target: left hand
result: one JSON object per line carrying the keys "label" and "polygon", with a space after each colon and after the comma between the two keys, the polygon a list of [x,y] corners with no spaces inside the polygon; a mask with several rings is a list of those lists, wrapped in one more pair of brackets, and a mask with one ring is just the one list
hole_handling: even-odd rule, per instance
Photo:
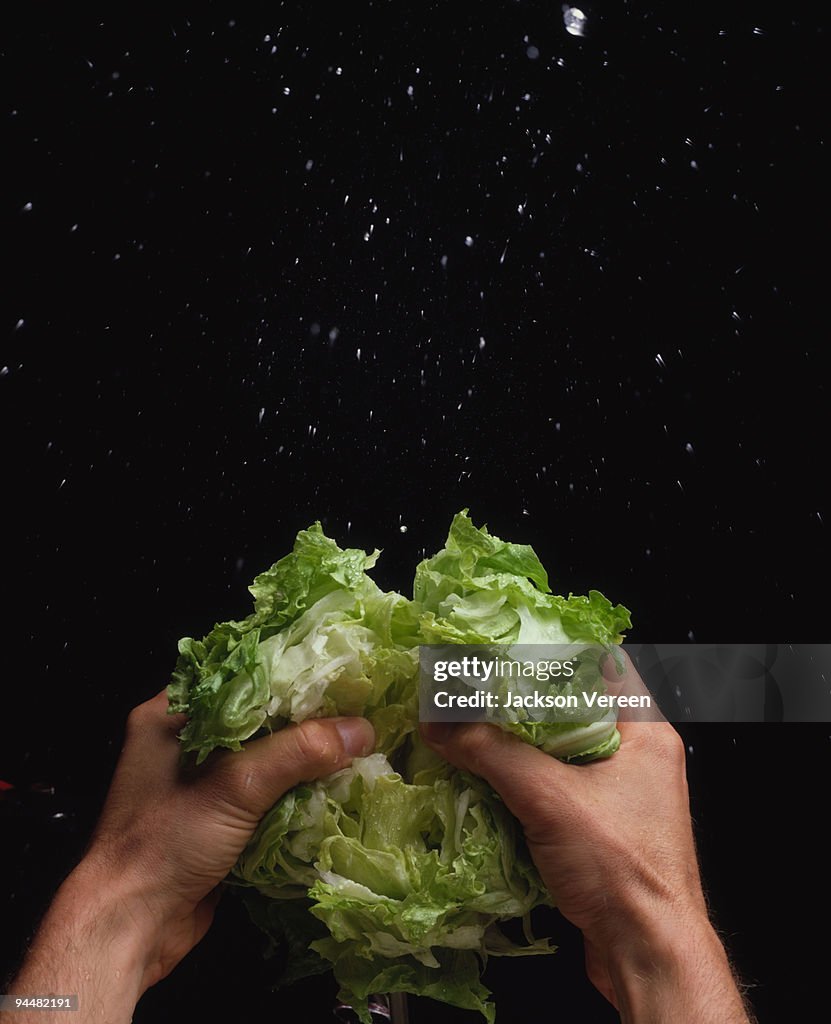
{"label": "left hand", "polygon": [[203,936],[210,925],[220,892],[217,886],[225,878],[263,816],[289,788],[346,767],[354,757],[370,753],[375,739],[371,725],[364,719],[312,719],[248,744],[242,752],[217,751],[200,767],[182,766],[177,735],[187,720],[183,715],[168,716],[165,690],[133,710],[128,718],[125,744],[85,861],[98,877],[120,876],[120,888],[132,889],[133,904],[152,948],[144,988],[165,976]]}
{"label": "left hand", "polygon": [[[16,992],[78,992],[84,1019],[127,1024],[140,994],[167,974],[200,941],[210,925],[223,881],[264,815],[289,788],[349,766],[353,757],[369,754],[375,745],[372,725],[361,717],[308,720],[247,744],[243,752],[215,751],[202,766],[183,765],[177,735],[186,720],[184,715],[168,716],[165,690],[129,714],[125,742],[100,819],[82,861],[62,885],[39,930],[14,984]],[[15,1024],[28,1024],[37,1017],[24,1011],[15,1015]]]}

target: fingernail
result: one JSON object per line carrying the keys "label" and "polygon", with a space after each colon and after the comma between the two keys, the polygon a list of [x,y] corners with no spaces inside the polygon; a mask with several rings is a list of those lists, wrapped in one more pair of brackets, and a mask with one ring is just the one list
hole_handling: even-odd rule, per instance
{"label": "fingernail", "polygon": [[422,735],[427,742],[438,745],[444,744],[451,736],[455,723],[445,722],[423,722],[421,726]]}
{"label": "fingernail", "polygon": [[374,746],[374,730],[369,722],[361,718],[344,718],[336,721],[335,725],[343,743],[345,753],[350,756],[364,756],[370,753]]}

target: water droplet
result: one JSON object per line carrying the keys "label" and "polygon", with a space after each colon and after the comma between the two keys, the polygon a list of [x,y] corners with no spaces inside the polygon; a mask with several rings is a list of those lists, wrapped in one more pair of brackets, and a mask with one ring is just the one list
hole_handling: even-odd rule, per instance
{"label": "water droplet", "polygon": [[564,24],[567,32],[572,35],[581,37],[584,35],[586,23],[586,16],[583,11],[575,7],[571,7],[567,5],[562,5]]}

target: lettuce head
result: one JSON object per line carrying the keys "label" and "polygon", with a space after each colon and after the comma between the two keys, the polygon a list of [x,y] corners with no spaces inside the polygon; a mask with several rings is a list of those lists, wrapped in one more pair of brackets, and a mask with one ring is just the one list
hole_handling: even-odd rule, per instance
{"label": "lettuce head", "polygon": [[[284,961],[282,983],[332,968],[343,1000],[368,1024],[367,997],[376,992],[409,992],[478,1011],[491,1023],[496,1013],[480,975],[488,956],[545,954],[555,948],[532,935],[528,917],[536,906],[553,904],[531,861],[517,823],[486,783],[441,761],[417,737],[419,644],[568,644],[612,650],[630,624],[628,611],[593,590],[586,597],[552,595],[545,570],[530,547],[503,541],[471,523],[466,510],[454,517],[444,549],[417,566],[412,598],[381,590],[368,574],[380,553],[340,548],[317,523],[297,535],[293,551],[256,578],[250,589],[255,607],[245,620],[218,623],[203,640],[184,638],[168,692],[171,712],[186,712],[189,720],[180,735],[183,749],[202,761],[216,746],[238,750],[248,739],[310,717],[364,714],[376,728],[376,751],[341,771],[291,790],[265,815],[228,879]],[[588,760],[613,754],[619,740],[613,715],[595,716],[568,723],[516,721],[504,727],[563,760]],[[513,918],[523,919],[525,942],[510,941],[498,925]]]}

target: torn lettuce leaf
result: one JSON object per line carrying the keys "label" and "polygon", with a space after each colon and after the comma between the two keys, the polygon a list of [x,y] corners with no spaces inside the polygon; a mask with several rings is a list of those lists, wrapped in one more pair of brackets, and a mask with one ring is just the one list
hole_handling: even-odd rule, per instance
{"label": "torn lettuce leaf", "polygon": [[[189,717],[179,739],[201,762],[216,746],[239,750],[248,738],[312,717],[363,713],[376,731],[376,753],[329,777],[288,791],[262,821],[227,880],[242,893],[252,918],[284,953],[281,984],[332,968],[343,998],[368,1023],[367,998],[375,992],[410,992],[476,1010],[492,1023],[495,1010],[480,976],[487,956],[551,953],[554,947],[531,936],[527,918],[535,906],[552,904],[531,861],[520,828],[488,785],[443,762],[418,736],[417,680],[419,644],[432,643],[615,645],[629,625],[629,612],[592,590],[587,597],[552,595],[545,570],[530,546],[507,543],[472,524],[466,510],[455,516],[444,548],[416,569],[413,599],[381,590],[368,575],[380,553],[341,548],[316,524],[298,534],[292,552],[256,578],[251,587],[254,611],[244,620],[218,623],[204,639],[183,638],[169,691],[170,712],[185,712]],[[578,723],[512,722],[503,726],[562,760],[583,761],[610,755],[619,741],[613,713]],[[499,930],[499,922],[522,917],[528,942],[514,943]]]}
{"label": "torn lettuce leaf", "polygon": [[[531,546],[509,543],[472,524],[466,509],[454,516],[444,548],[415,569],[414,600],[419,612],[419,626],[424,643],[569,645],[578,653],[581,645],[600,645],[598,652],[621,643],[624,631],[632,626],[628,609],[613,604],[595,589],[586,596],[570,595],[566,598],[551,593],[547,574]],[[604,714],[584,713],[582,721],[549,723],[526,721],[502,725],[524,740],[563,760],[583,762],[609,756],[618,749],[620,741],[615,714]]]}
{"label": "torn lettuce leaf", "polygon": [[189,720],[180,737],[186,751],[196,751],[199,763],[217,746],[237,749],[262,728],[273,730],[311,717],[364,714],[377,725],[379,748],[390,754],[415,726],[416,676],[419,657],[410,602],[400,594],[383,592],[365,572],[373,566],[379,552],[368,554],[356,549],[341,550],[316,524],[298,534],[292,553],[258,576],[249,589],[255,599],[255,611],[244,620],[219,623],[201,642],[188,637],[180,641],[178,662],[168,691],[171,710],[188,713]]}
{"label": "torn lettuce leaf", "polygon": [[624,629],[632,627],[628,610],[621,605],[614,605],[598,591],[593,590],[586,596],[570,595],[566,598],[551,593],[546,572],[531,547],[506,542],[490,534],[486,527],[475,528],[465,509],[454,517],[444,549],[417,566],[414,585],[414,600],[420,611],[419,625],[423,643],[531,643],[564,644],[577,641],[611,645],[622,643]]}
{"label": "torn lettuce leaf", "polygon": [[286,794],[264,818],[233,871],[233,881],[279,901],[309,895],[311,915],[326,926],[327,936],[310,942],[308,946],[333,967],[341,998],[359,1011],[369,993],[381,991],[404,991],[427,995],[443,992],[442,998],[453,1005],[478,1009],[490,1020],[492,1008],[480,979],[481,961],[489,955],[521,955],[553,952],[546,939],[518,945],[499,931],[497,921],[527,916],[534,907],[550,903],[512,817],[483,781],[445,767],[427,782],[423,771],[412,784],[404,781],[381,753],[355,759],[351,767]]}

